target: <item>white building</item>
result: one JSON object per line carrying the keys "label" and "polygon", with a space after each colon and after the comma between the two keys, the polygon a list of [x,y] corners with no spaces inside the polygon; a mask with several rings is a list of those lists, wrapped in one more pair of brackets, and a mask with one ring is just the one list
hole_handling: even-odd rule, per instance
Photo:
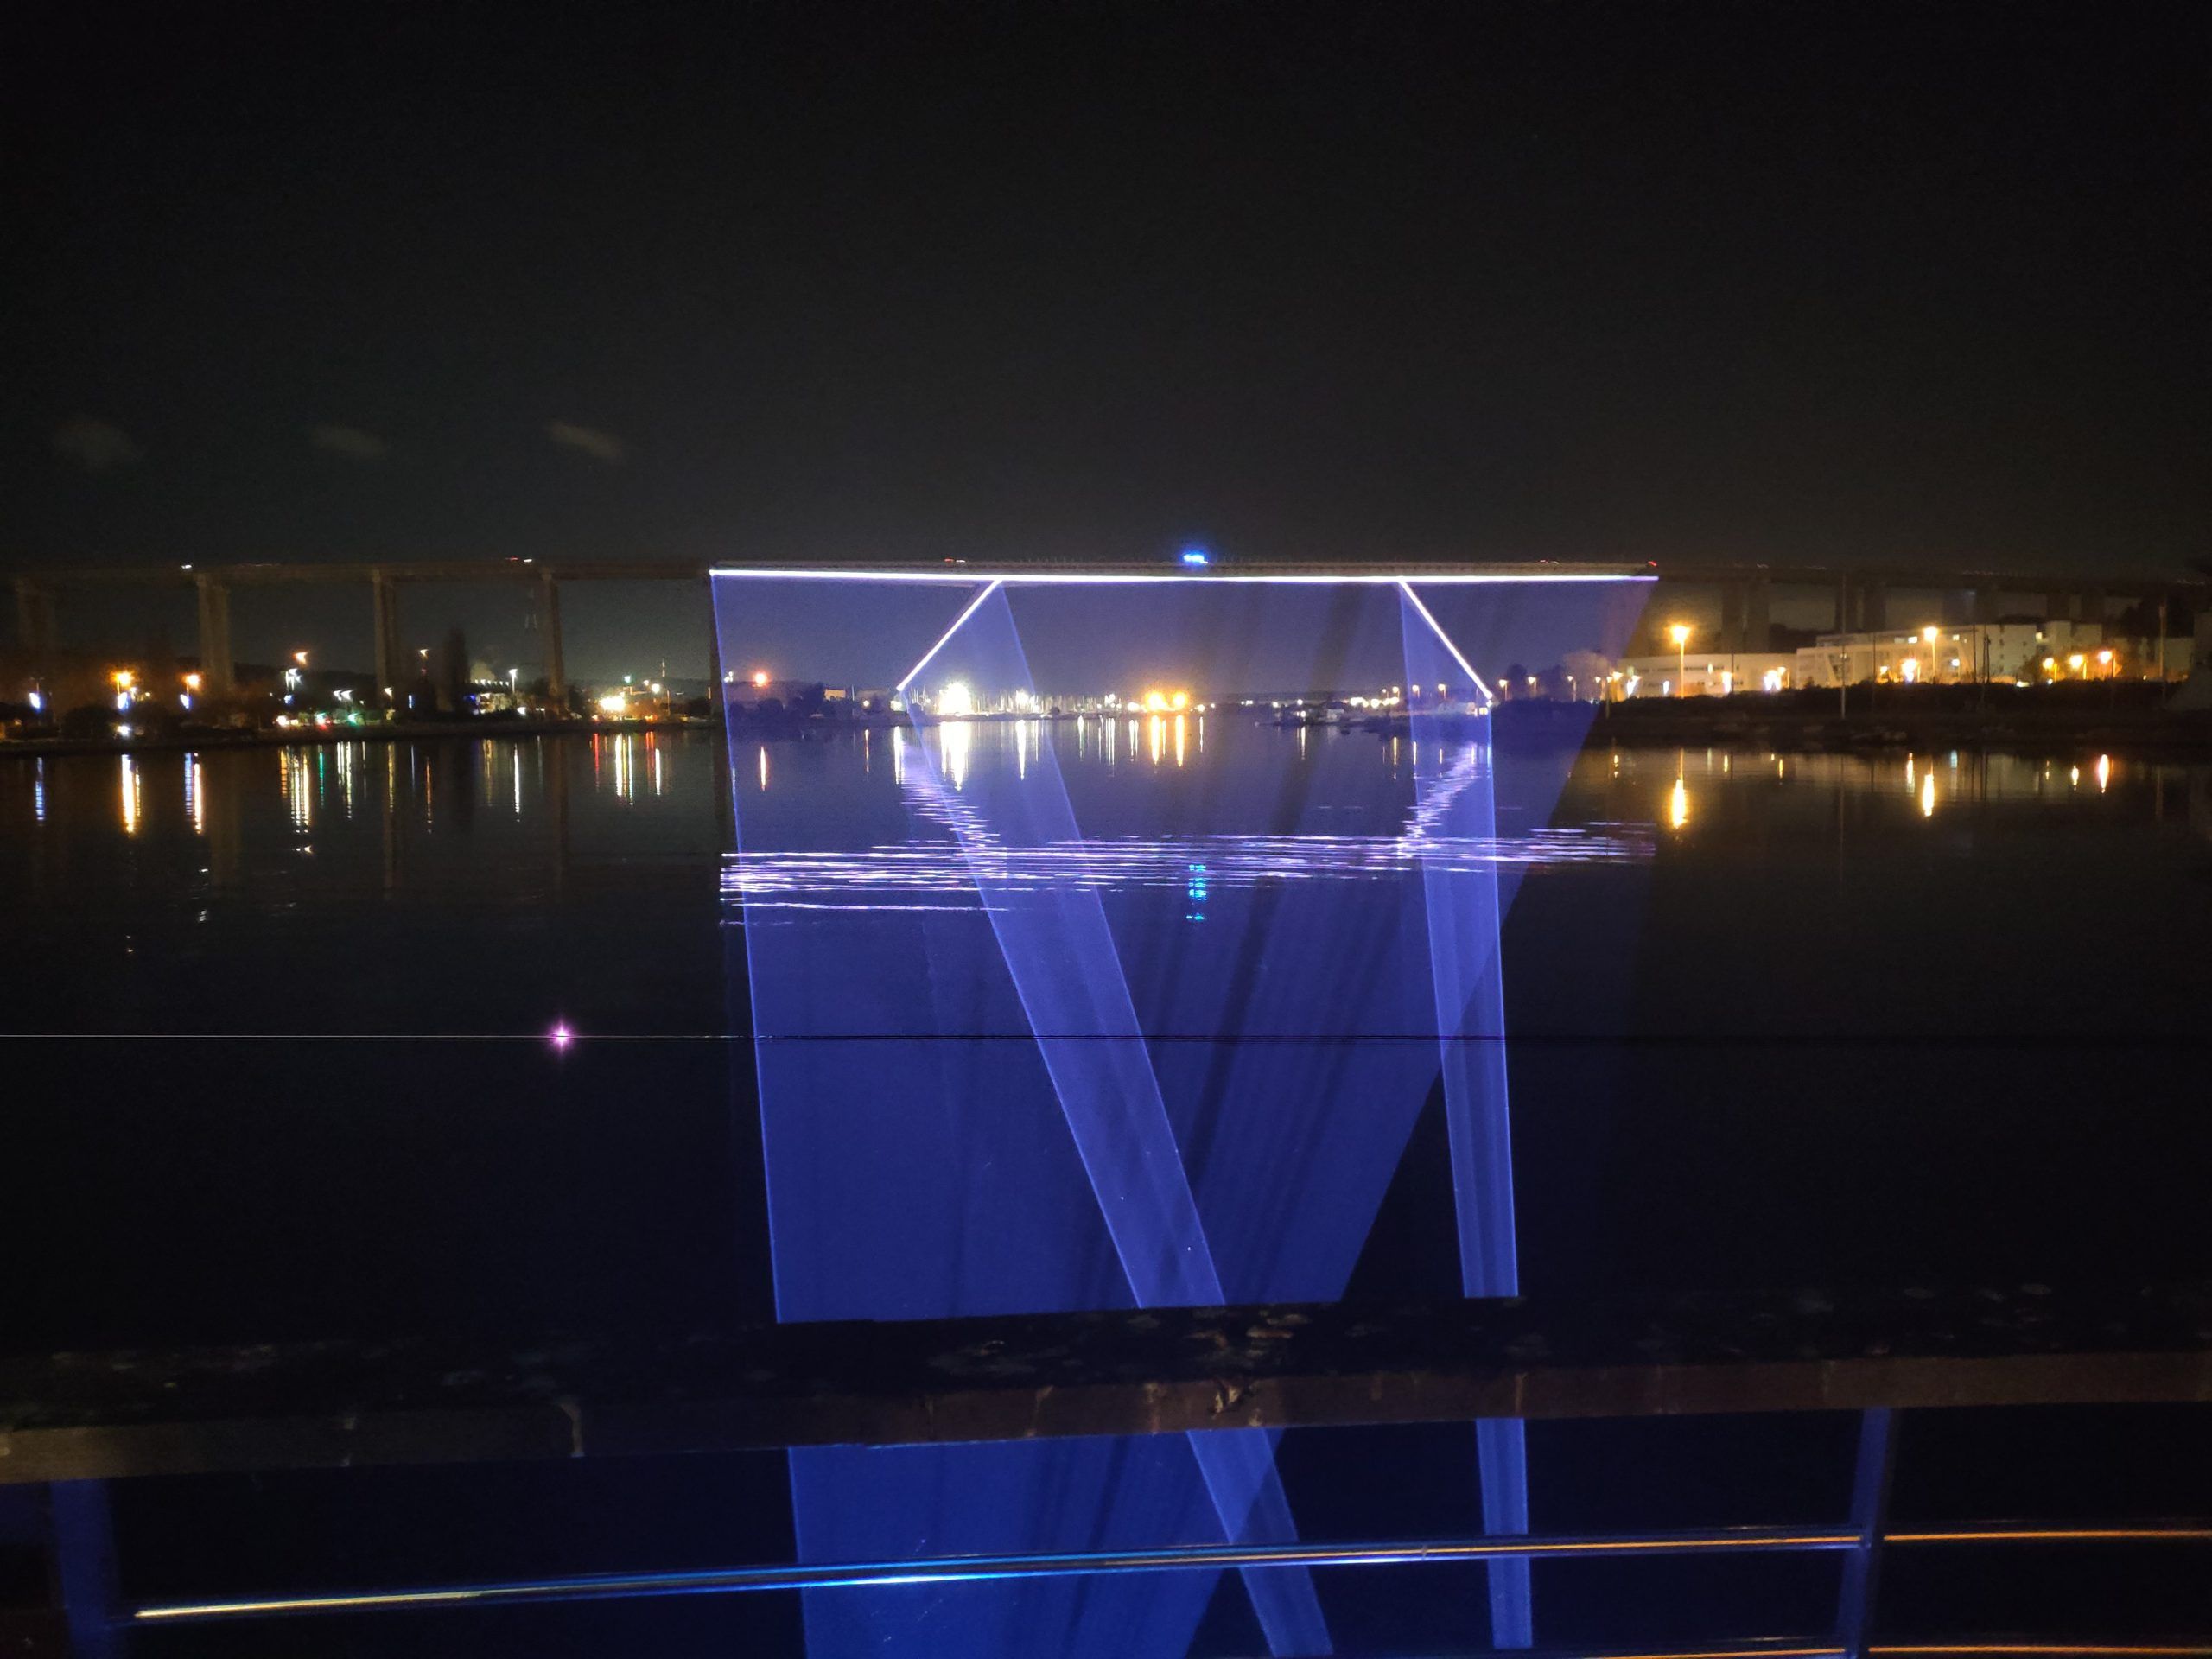
{"label": "white building", "polygon": [[2039,682],[2062,678],[2104,677],[2113,671],[2117,655],[2107,649],[2101,624],[2056,620],[1949,626],[1928,624],[1918,629],[1824,634],[1796,652],[1796,683],[1815,687],[1866,683]]}
{"label": "white building", "polygon": [[2162,642],[2120,639],[2095,621],[2028,620],[1821,634],[1814,644],[1789,652],[1727,652],[1697,646],[1629,658],[1608,665],[1593,658],[1592,681],[1601,681],[1607,698],[1714,696],[1876,683],[2044,683],[2078,679],[2179,677],[2188,672],[2190,641],[2179,639]]}
{"label": "white building", "polygon": [[1606,695],[1611,700],[1640,697],[1685,696],[1725,696],[1741,691],[1783,691],[1802,684],[1797,652],[1728,652],[1688,650],[1621,658],[1607,678]]}

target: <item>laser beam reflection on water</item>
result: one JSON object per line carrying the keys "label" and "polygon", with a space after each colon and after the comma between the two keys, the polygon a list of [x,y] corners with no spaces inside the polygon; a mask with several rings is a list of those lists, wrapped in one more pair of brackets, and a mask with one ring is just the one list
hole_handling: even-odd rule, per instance
{"label": "laser beam reflection on water", "polygon": [[980,908],[977,864],[988,885],[1024,891],[1072,887],[1103,893],[1157,888],[1185,894],[1193,866],[1204,866],[1209,893],[1255,888],[1268,883],[1406,879],[1423,873],[1465,874],[1509,865],[1535,872],[1577,865],[1637,863],[1652,857],[1655,840],[1647,827],[1624,825],[1592,828],[1548,828],[1519,836],[1414,838],[1402,836],[1224,835],[1064,841],[1026,847],[996,844],[964,853],[954,842],[917,841],[848,851],[757,851],[725,859],[722,882],[724,898],[757,908]]}

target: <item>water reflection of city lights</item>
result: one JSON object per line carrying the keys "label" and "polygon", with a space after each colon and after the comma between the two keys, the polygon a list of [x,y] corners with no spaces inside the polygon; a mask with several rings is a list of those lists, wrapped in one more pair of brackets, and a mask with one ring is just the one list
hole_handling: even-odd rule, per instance
{"label": "water reflection of city lights", "polygon": [[133,757],[126,754],[120,757],[120,808],[122,824],[126,834],[135,835],[139,826],[141,812],[141,778]]}
{"label": "water reflection of city lights", "polygon": [[302,751],[285,751],[280,760],[280,773],[283,779],[283,791],[294,828],[306,833],[313,829],[315,811],[314,785],[308,757]]}
{"label": "water reflection of city lights", "polygon": [[1920,793],[1920,808],[1924,817],[1932,817],[1936,806],[1936,796],[1935,774],[1932,768],[1923,775]]}
{"label": "water reflection of city lights", "polygon": [[1186,732],[1186,716],[1179,714],[1174,719],[1173,724],[1173,760],[1175,766],[1180,770],[1185,763]]}
{"label": "water reflection of city lights", "polygon": [[1166,722],[1163,716],[1154,715],[1147,722],[1148,753],[1150,762],[1156,766],[1161,760],[1165,750]]}
{"label": "water reflection of city lights", "polygon": [[206,827],[205,810],[206,792],[202,762],[196,753],[187,755],[184,773],[186,807],[194,833],[204,835]]}
{"label": "water reflection of city lights", "polygon": [[765,744],[757,747],[757,767],[759,788],[764,793],[768,790],[770,769],[767,749]]}
{"label": "water reflection of city lights", "polygon": [[956,790],[963,789],[968,774],[975,729],[964,721],[938,727],[944,776]]}
{"label": "water reflection of city lights", "polygon": [[1670,828],[1679,830],[1686,827],[1690,817],[1690,800],[1687,791],[1685,779],[1678,776],[1670,792],[1668,816]]}

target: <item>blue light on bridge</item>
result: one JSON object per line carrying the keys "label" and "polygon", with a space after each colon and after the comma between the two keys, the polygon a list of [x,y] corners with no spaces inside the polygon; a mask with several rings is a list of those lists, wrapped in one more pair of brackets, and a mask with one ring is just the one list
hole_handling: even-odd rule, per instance
{"label": "blue light on bridge", "polygon": [[1204,548],[1193,545],[1184,549],[1179,555],[1179,563],[1187,567],[1205,567],[1211,564],[1210,555]]}

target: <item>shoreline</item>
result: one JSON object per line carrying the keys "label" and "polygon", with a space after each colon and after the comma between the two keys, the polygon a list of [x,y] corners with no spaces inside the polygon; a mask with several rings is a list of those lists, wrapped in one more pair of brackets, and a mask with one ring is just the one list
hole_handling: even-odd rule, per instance
{"label": "shoreline", "polygon": [[[1589,719],[1580,741],[1586,747],[1722,747],[1832,753],[1920,750],[1963,750],[2042,753],[2081,749],[2212,761],[2212,711],[2177,711],[2158,707],[2058,707],[1999,709],[1878,708],[1840,715],[1832,709],[1744,707],[1732,699],[1689,699],[1681,709],[1665,702],[1603,704]],[[1568,705],[1521,704],[1529,713],[1514,714],[1510,703],[1499,712],[1498,742],[1567,739]]]}
{"label": "shoreline", "polygon": [[418,740],[461,738],[495,740],[664,732],[722,731],[721,720],[678,716],[663,720],[608,721],[536,720],[505,721],[476,721],[387,722],[360,726],[238,730],[213,728],[145,734],[130,738],[62,738],[0,739],[0,759],[198,752],[295,747],[322,747],[347,742],[385,743]]}
{"label": "shoreline", "polygon": [[[1503,746],[1651,748],[1702,747],[1832,753],[1942,749],[2043,753],[2082,749],[2212,761],[2212,712],[2155,707],[2069,706],[2004,709],[1883,707],[1842,715],[1810,708],[1759,706],[1734,698],[1694,698],[1591,705],[1548,701],[1508,702],[1494,711],[1496,741]],[[490,741],[664,732],[724,734],[719,717],[677,716],[640,721],[531,720],[385,722],[359,727],[182,730],[120,738],[0,738],[0,760],[215,751],[461,739]],[[879,728],[877,722],[856,721],[824,729],[767,722],[738,734],[768,741],[816,741]],[[1344,734],[1388,736],[1410,729],[1406,716],[1384,716],[1328,728]]]}

